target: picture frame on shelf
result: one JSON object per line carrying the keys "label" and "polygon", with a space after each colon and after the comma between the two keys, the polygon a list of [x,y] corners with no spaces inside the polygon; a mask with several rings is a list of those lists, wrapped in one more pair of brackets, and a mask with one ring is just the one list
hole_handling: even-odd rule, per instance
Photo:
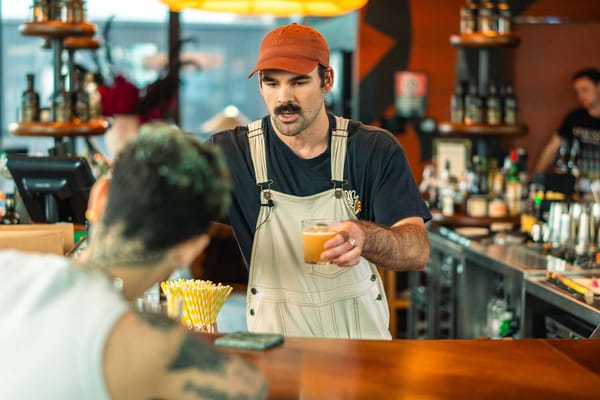
{"label": "picture frame on shelf", "polygon": [[468,163],[471,157],[471,140],[467,139],[451,138],[437,138],[433,140],[433,157],[437,179],[441,179],[441,173],[444,169],[447,161],[450,161],[450,174],[458,178],[462,177],[466,172]]}

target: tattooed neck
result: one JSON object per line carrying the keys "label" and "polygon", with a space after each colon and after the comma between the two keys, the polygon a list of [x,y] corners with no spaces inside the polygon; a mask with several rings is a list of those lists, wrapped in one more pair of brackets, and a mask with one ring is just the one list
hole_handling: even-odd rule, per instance
{"label": "tattooed neck", "polygon": [[99,223],[97,228],[93,233],[88,250],[89,254],[85,267],[92,270],[96,270],[105,271],[111,268],[122,266],[146,266],[159,263],[164,259],[165,251],[148,250],[140,240],[135,240],[122,237],[122,224],[109,228]]}

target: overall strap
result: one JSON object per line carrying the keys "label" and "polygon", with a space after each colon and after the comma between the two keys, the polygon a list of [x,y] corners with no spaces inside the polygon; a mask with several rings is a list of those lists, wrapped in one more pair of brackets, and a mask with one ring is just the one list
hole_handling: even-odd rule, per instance
{"label": "overall strap", "polygon": [[255,173],[257,186],[263,190],[269,190],[272,181],[268,179],[267,172],[265,143],[262,125],[262,120],[257,120],[248,124],[248,134],[250,153]]}
{"label": "overall strap", "polygon": [[332,133],[331,152],[331,179],[335,192],[335,197],[341,197],[342,193],[343,187],[347,182],[344,178],[344,166],[346,158],[347,142],[348,133],[347,131],[349,120],[335,115],[336,127]]}

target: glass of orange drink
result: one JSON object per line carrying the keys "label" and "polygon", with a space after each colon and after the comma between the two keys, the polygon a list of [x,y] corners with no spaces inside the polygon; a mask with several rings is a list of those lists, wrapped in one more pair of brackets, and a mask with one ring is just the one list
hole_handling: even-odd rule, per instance
{"label": "glass of orange drink", "polygon": [[321,260],[320,256],[324,249],[324,243],[335,236],[338,232],[334,229],[338,221],[323,219],[308,219],[306,220],[302,220],[302,231],[304,258],[305,262],[311,264],[329,264],[331,261]]}

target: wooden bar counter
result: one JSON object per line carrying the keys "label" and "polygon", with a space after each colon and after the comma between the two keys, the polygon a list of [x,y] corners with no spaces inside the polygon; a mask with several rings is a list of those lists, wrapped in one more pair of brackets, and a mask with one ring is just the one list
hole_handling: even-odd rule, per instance
{"label": "wooden bar counter", "polygon": [[[296,338],[288,337],[282,345],[265,351],[237,350],[225,350],[231,353],[240,355],[257,365],[268,377],[270,388],[269,399],[530,399],[600,399],[600,340],[547,340],[543,339],[499,340],[403,340],[385,341]],[[214,336],[208,336],[208,340],[214,340]]]}

